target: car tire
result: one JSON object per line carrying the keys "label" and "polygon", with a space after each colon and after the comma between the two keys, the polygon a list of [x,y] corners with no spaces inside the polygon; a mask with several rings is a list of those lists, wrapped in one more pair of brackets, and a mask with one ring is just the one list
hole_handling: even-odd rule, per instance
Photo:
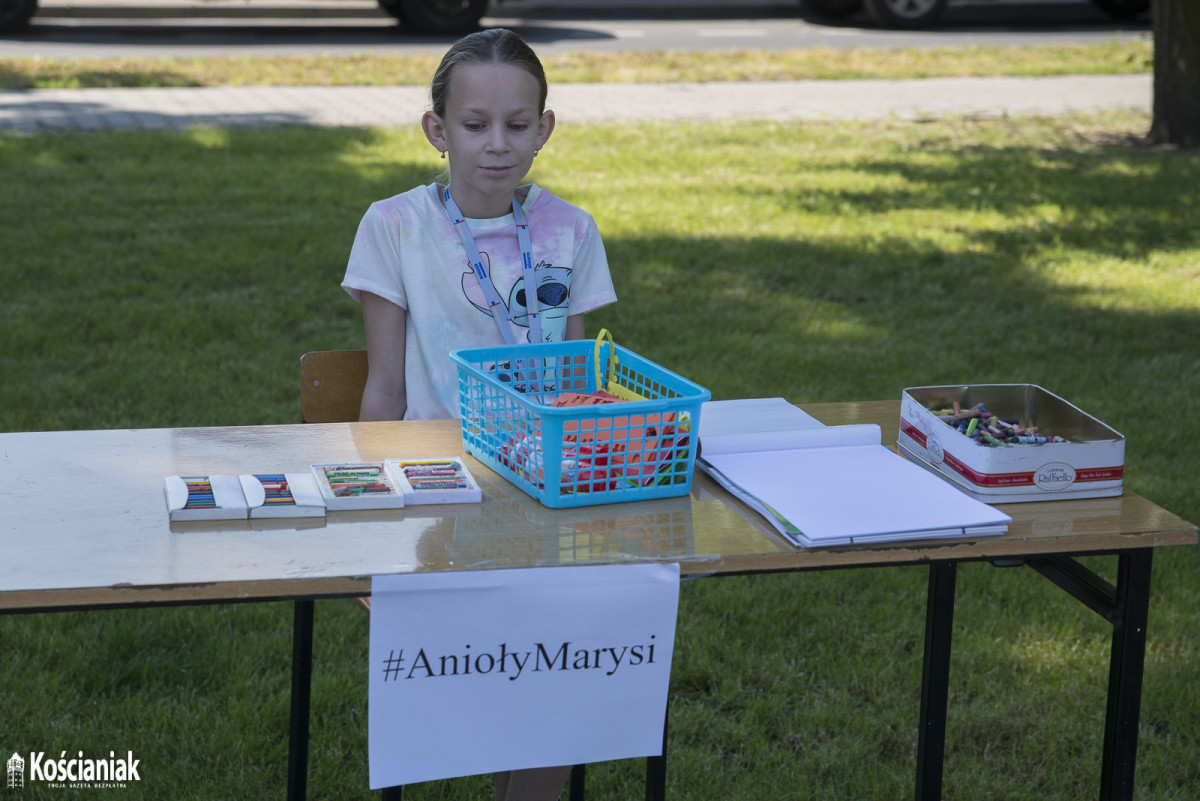
{"label": "car tire", "polygon": [[398,20],[401,18],[401,12],[399,0],[377,0],[378,7],[383,11]]}
{"label": "car tire", "polygon": [[862,6],[864,0],[802,0],[803,7],[816,16],[827,19],[839,19],[847,17],[857,12]]}
{"label": "car tire", "polygon": [[1114,17],[1121,19],[1132,19],[1150,8],[1151,0],[1093,0],[1094,5]]}
{"label": "car tire", "polygon": [[865,7],[872,18],[882,27],[901,29],[911,29],[933,27],[938,23],[945,10],[948,0],[863,0]]}
{"label": "car tire", "polygon": [[0,0],[0,33],[12,33],[19,32],[27,28],[31,19],[37,11],[38,0]]}
{"label": "car tire", "polygon": [[[487,9],[488,0],[379,0],[381,8],[398,17],[402,23],[422,33],[431,34],[454,34],[470,32],[479,28],[479,24]],[[389,5],[397,10],[392,11]]]}

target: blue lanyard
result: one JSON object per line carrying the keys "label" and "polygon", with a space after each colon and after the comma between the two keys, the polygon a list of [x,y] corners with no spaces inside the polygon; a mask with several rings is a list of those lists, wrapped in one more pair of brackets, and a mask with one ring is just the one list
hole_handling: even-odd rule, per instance
{"label": "blue lanyard", "polygon": [[[471,266],[476,275],[499,331],[506,344],[517,344],[512,332],[510,311],[492,281],[464,217],[452,198],[448,185],[443,192],[445,209],[457,231]],[[512,206],[524,277],[526,305],[529,317],[530,342],[541,343],[542,337],[537,296],[537,287],[532,258],[532,249],[527,216],[518,200],[514,195]]]}

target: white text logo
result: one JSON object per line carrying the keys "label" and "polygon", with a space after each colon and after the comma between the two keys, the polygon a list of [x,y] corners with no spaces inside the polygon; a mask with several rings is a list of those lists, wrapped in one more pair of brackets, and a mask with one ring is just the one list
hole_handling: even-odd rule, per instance
{"label": "white text logo", "polygon": [[[118,788],[127,787],[129,782],[140,781],[139,766],[141,760],[135,759],[131,750],[119,756],[113,751],[109,751],[107,757],[92,758],[81,751],[69,757],[66,751],[62,751],[56,760],[52,753],[48,759],[45,752],[30,752],[28,761],[30,781],[45,782],[49,787],[79,789]],[[24,769],[26,761],[15,753],[8,761],[8,787],[24,786]]]}
{"label": "white text logo", "polygon": [[1070,465],[1063,463],[1050,463],[1040,468],[1034,475],[1034,483],[1040,489],[1050,491],[1062,490],[1072,485],[1076,478],[1076,471]]}

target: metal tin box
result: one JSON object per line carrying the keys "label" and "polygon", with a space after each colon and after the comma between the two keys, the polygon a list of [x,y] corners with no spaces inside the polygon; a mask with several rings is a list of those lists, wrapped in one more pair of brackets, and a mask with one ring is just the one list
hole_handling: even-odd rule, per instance
{"label": "metal tin box", "polygon": [[[1115,496],[1123,492],[1124,436],[1065,400],[1038,386],[1029,384],[988,384],[968,386],[911,387],[903,391],[898,445],[900,453],[946,478],[972,497],[988,503],[999,503]],[[1007,444],[991,447],[965,435],[934,413],[956,405],[965,411],[981,403],[995,418],[1015,420],[1022,429],[1037,427],[1039,434],[1067,440],[1035,444]]]}

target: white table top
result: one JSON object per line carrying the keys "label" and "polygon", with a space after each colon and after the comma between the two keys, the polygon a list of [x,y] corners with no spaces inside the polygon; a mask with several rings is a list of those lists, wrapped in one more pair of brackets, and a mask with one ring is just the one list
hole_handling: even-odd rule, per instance
{"label": "white table top", "polygon": [[[697,474],[689,497],[561,510],[549,510],[473,459],[465,460],[483,489],[483,504],[410,507],[392,511],[329,512],[325,518],[171,523],[162,490],[165,476],[308,471],[310,464],[463,454],[457,421],[426,422],[16,433],[0,435],[0,609],[39,609],[369,594],[371,575],[421,571],[564,565],[635,560],[678,560],[688,576],[1058,553],[1075,553],[1196,543],[1196,527],[1131,492],[1118,498],[1008,505],[1004,510],[1015,518],[1008,534],[1000,538],[828,549],[795,549],[703,475]],[[898,421],[898,402],[812,405],[806,409],[827,423]]]}

